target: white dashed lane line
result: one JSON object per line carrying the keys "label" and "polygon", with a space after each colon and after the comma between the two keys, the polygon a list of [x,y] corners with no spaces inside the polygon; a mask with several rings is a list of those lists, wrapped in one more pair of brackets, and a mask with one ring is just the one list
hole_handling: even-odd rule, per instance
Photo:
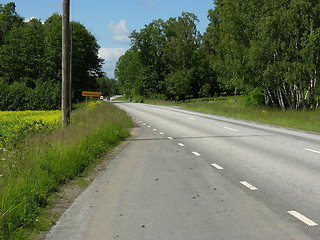
{"label": "white dashed lane line", "polygon": [[320,154],[320,151],[315,150],[306,148],[304,150],[311,152]]}
{"label": "white dashed lane line", "polygon": [[239,131],[239,130],[227,127],[225,127],[223,128],[231,131]]}
{"label": "white dashed lane line", "polygon": [[194,152],[191,153],[194,154],[196,156],[200,156],[202,154],[199,153],[194,151]]}
{"label": "white dashed lane line", "polygon": [[[309,226],[315,226],[319,225],[315,222],[296,211],[292,210],[293,211],[288,211],[286,212],[298,219],[304,223]],[[249,189],[253,191],[257,190],[259,189],[246,181],[240,181],[241,184]],[[215,163],[212,163],[211,166],[219,170],[223,170],[224,168],[221,166]],[[305,151],[308,151],[314,153],[320,154],[320,151],[315,150],[307,148],[304,148]],[[224,129],[237,132],[239,130],[227,127],[224,127]],[[201,156],[201,154],[195,151],[193,151],[192,154],[196,156]],[[179,146],[184,147],[186,146],[182,143],[178,143]],[[138,121],[138,119],[136,119],[138,122],[144,124],[142,125],[146,125],[146,123],[142,123],[142,121]],[[173,138],[171,137],[167,137],[168,139],[173,140]],[[196,119],[190,118],[188,117],[189,120],[194,120]],[[164,135],[164,133],[162,132],[158,132],[162,135]],[[154,127],[153,131],[157,131],[156,127],[155,129]],[[151,126],[146,126],[149,128],[151,128]]]}
{"label": "white dashed lane line", "polygon": [[219,165],[215,163],[211,164],[211,166],[212,166],[219,170],[224,170],[222,169],[224,168]]}
{"label": "white dashed lane line", "polygon": [[296,211],[292,210],[290,211],[286,211],[290,214],[295,217],[309,226],[317,226],[318,224],[308,218]]}
{"label": "white dashed lane line", "polygon": [[251,190],[255,191],[255,190],[259,189],[249,183],[245,181],[240,181],[240,183]]}

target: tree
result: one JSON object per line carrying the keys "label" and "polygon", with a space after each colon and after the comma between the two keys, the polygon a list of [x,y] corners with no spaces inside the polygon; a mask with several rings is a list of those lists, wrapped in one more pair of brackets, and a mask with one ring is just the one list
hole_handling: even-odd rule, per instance
{"label": "tree", "polygon": [[164,62],[167,67],[167,72],[165,80],[166,84],[168,98],[175,96],[179,99],[183,99],[189,96],[197,97],[200,87],[200,76],[196,74],[199,66],[199,62],[200,34],[197,30],[196,25],[199,20],[195,15],[191,13],[183,12],[181,17],[175,18],[171,18],[165,22],[164,29],[165,38],[166,40],[164,48]]}
{"label": "tree", "polygon": [[204,46],[209,55],[208,59],[213,70],[217,73],[219,82],[226,88],[233,87],[248,92],[256,88],[264,88],[265,104],[285,109],[290,108],[314,107],[318,105],[319,99],[317,95],[319,91],[318,80],[318,52],[317,44],[319,24],[319,5],[318,1],[296,0],[273,0],[267,1],[249,0],[244,2],[240,0],[215,0],[215,9],[209,11],[210,23],[204,36]]}
{"label": "tree", "polygon": [[0,46],[4,43],[4,39],[8,32],[14,28],[20,26],[23,22],[23,18],[21,17],[17,14],[15,9],[16,7],[15,3],[11,2],[4,5],[2,4],[0,4]]}
{"label": "tree", "polygon": [[[134,62],[129,59],[129,57],[125,56],[119,60],[119,65],[116,72],[119,79],[119,84],[121,89],[128,84],[122,84],[130,78],[126,74],[134,75],[137,78],[129,83],[133,84],[134,93],[147,97],[154,97],[166,95],[169,98],[175,98],[182,99],[188,96],[197,96],[202,85],[203,69],[199,64],[201,55],[199,51],[200,47],[200,35],[196,27],[198,20],[194,14],[190,13],[182,13],[182,16],[175,18],[171,18],[165,22],[161,19],[153,21],[138,32],[134,31],[131,35],[132,45],[129,55],[135,54]],[[127,72],[128,68],[121,63],[125,61],[128,66],[132,69]],[[139,70],[134,74],[130,74],[134,68]],[[136,61],[137,57],[140,60]]]}
{"label": "tree", "polygon": [[98,90],[103,93],[101,94],[104,96],[113,96],[117,94],[118,94],[118,83],[115,79],[104,76],[105,77],[101,77],[97,78],[97,80]]}
{"label": "tree", "polygon": [[[55,109],[60,108],[61,88],[61,48],[62,44],[61,23],[61,16],[58,14],[54,14],[46,20],[44,24],[39,19],[32,19],[27,22],[23,22],[21,17],[15,13],[15,4],[11,3],[4,6],[0,5],[0,46],[0,81],[4,91],[0,92],[0,107],[2,110],[33,109]],[[97,77],[102,76],[101,70],[102,60],[98,56],[98,51],[99,47],[94,36],[81,24],[76,22],[72,22],[73,36],[73,61],[72,65],[73,69],[73,102],[81,98],[81,92],[85,90],[97,90],[98,85],[96,81]]]}
{"label": "tree", "polygon": [[138,52],[139,57],[141,65],[141,74],[139,78],[140,86],[135,88],[138,92],[138,94],[149,97],[163,93],[164,87],[165,66],[163,63],[163,47],[165,43],[165,37],[163,31],[164,24],[163,20],[159,19],[160,20],[155,20],[146,26],[138,32],[137,31],[133,31],[130,37],[132,42],[132,49]]}
{"label": "tree", "polygon": [[35,87],[35,82],[43,77],[43,71],[44,64],[43,60],[44,56],[44,39],[43,26],[40,20],[33,19],[29,22],[25,23],[20,26],[13,29],[8,33],[3,44],[0,49],[0,56],[1,76],[9,83],[16,81],[25,82],[27,87],[31,88]]}
{"label": "tree", "polygon": [[124,94],[129,97],[131,97],[135,95],[142,95],[139,89],[140,84],[140,74],[142,67],[140,60],[138,51],[131,49],[129,49],[125,54],[121,56],[117,62],[115,70],[115,76],[118,81],[118,85],[120,93]]}
{"label": "tree", "polygon": [[97,43],[96,38],[81,24],[77,22],[72,22],[72,27],[71,25],[72,33],[72,81],[73,101],[80,100],[82,97],[82,91],[89,90],[97,90],[97,85],[96,81],[97,77],[102,77],[103,75],[101,71],[103,60],[98,56],[99,46]]}

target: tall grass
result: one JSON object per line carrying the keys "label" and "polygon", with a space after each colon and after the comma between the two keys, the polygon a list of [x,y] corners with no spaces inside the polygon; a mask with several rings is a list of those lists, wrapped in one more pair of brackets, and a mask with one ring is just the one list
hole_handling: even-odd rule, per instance
{"label": "tall grass", "polygon": [[37,217],[49,203],[50,196],[64,182],[75,177],[91,164],[95,162],[109,149],[120,141],[129,136],[129,130],[133,125],[131,119],[122,111],[110,104],[104,103],[94,105],[89,105],[76,110],[72,114],[71,125],[64,129],[59,129],[49,134],[35,135],[25,140],[25,142],[10,152],[1,152],[0,172],[1,176],[0,181],[0,239],[28,239],[27,232],[28,230],[36,227],[40,224]]}

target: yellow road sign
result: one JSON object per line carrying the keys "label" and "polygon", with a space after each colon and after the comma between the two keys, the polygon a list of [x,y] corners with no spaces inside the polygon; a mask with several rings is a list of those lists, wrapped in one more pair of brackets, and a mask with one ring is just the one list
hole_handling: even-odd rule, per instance
{"label": "yellow road sign", "polygon": [[101,97],[102,96],[102,92],[95,92],[83,91],[82,94],[82,96],[93,97]]}

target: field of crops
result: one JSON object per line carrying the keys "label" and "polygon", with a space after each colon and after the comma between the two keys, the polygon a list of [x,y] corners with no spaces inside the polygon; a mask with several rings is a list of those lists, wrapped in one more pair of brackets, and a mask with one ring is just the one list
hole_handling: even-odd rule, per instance
{"label": "field of crops", "polygon": [[18,139],[22,139],[28,135],[38,132],[56,129],[60,125],[61,119],[61,110],[55,110],[53,111],[0,111],[0,147],[2,148],[6,146],[9,141],[17,141]]}

